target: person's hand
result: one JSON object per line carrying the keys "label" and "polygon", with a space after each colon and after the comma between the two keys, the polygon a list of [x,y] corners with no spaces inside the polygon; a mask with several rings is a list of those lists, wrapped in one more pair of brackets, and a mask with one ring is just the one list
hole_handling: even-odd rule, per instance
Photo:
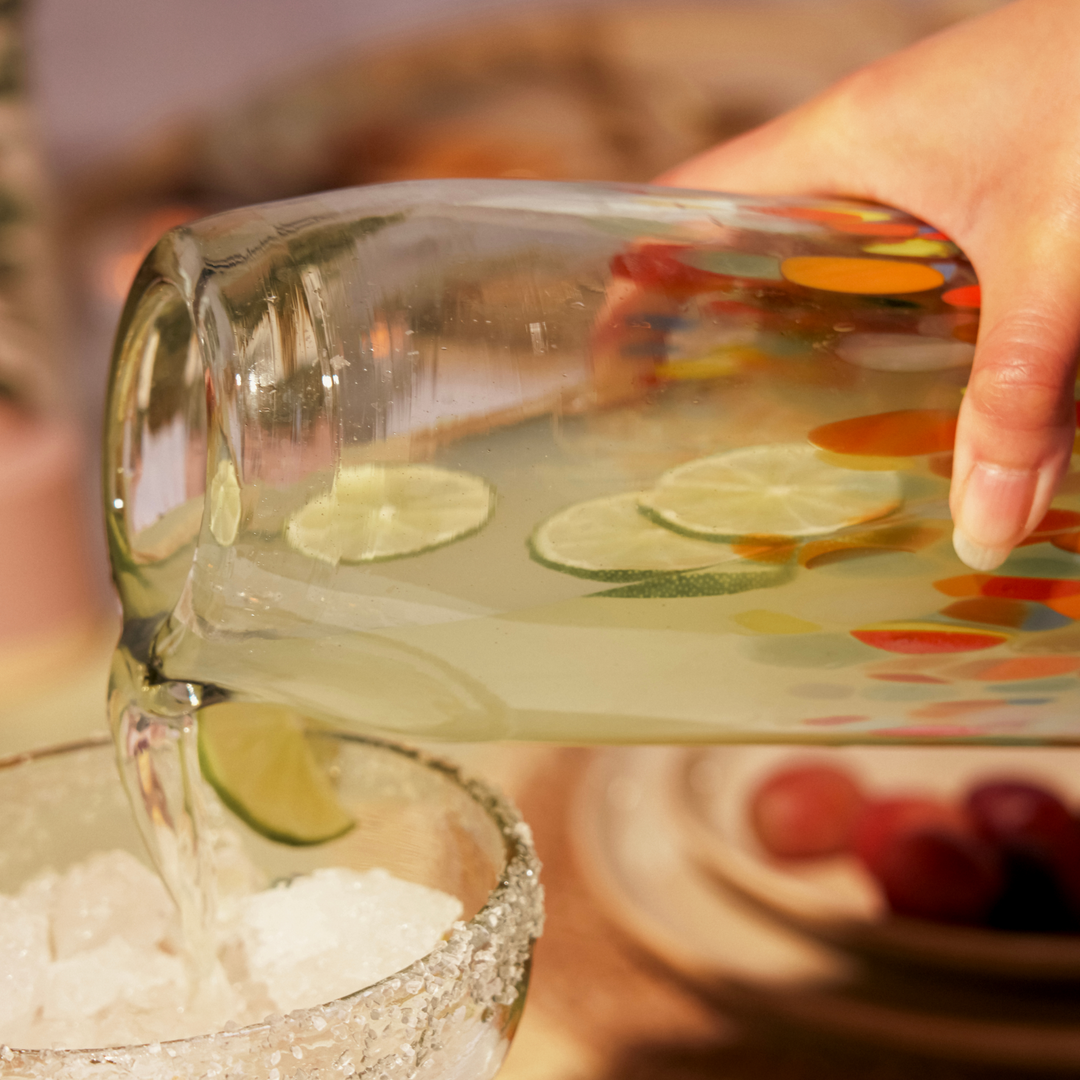
{"label": "person's hand", "polygon": [[795,111],[665,173],[657,183],[744,193],[844,195],[895,205],[950,235],[970,257],[982,284],[983,306],[976,356],[958,427],[951,497],[956,552],[977,570],[994,569],[1042,518],[1069,463],[1074,434],[1074,386],[1080,330],[1080,4],[1075,0],[1015,0],[992,13],[956,26],[858,72]]}

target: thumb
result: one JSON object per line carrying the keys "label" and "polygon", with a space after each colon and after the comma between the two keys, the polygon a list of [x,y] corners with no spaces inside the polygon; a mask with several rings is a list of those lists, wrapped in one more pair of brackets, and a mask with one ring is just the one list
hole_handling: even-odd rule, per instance
{"label": "thumb", "polygon": [[983,283],[983,305],[977,350],[958,425],[950,502],[955,526],[954,547],[962,560],[976,570],[994,570],[1043,517],[1070,462],[1075,426],[1074,390],[1080,329],[1080,242],[1059,238],[994,244],[996,256],[983,260],[969,250]]}

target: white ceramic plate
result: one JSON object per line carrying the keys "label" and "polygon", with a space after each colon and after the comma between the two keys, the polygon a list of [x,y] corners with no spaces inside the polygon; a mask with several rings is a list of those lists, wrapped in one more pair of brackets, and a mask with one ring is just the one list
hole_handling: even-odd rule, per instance
{"label": "white ceramic plate", "polygon": [[724,887],[685,855],[682,826],[673,809],[671,791],[692,752],[684,749],[620,748],[598,753],[577,794],[571,830],[581,871],[597,899],[622,928],[659,959],[731,1010],[771,1016],[835,1037],[958,1060],[1025,1069],[1080,1071],[1080,989],[1061,983],[1030,983],[1018,994],[1016,986],[947,975],[928,977],[925,970],[877,972],[845,950],[834,948],[777,920],[768,908]]}
{"label": "white ceramic plate", "polygon": [[783,763],[820,759],[842,763],[875,795],[926,794],[958,799],[974,780],[1005,775],[1025,777],[1045,784],[1075,805],[1080,799],[1080,752],[1062,748],[862,747],[810,751],[781,747],[712,747],[685,751],[670,778],[669,796],[688,855],[701,866],[790,925],[833,944],[868,955],[953,970],[1022,979],[1080,979],[1080,935],[1025,934],[947,925],[889,915],[877,884],[855,859],[845,855],[829,859],[796,861],[771,859],[753,836],[745,809],[756,786]]}

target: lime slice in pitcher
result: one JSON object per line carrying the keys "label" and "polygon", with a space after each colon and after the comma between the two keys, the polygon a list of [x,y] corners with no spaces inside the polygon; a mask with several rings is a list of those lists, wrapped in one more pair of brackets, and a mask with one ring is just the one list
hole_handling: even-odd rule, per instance
{"label": "lime slice in pitcher", "polygon": [[355,823],[338,798],[330,778],[315,757],[300,716],[285,707],[239,702],[228,702],[207,707],[198,714],[198,755],[203,775],[225,804],[256,832],[272,840],[294,845],[311,845],[331,840],[349,831]]}
{"label": "lime slice in pitcher", "polygon": [[630,492],[574,504],[540,524],[528,542],[532,559],[548,567],[581,577],[613,582],[636,581],[655,574],[700,569],[730,558],[729,549],[709,541],[690,538],[658,525],[644,516],[638,509],[639,493]]}
{"label": "lime slice in pitcher", "polygon": [[382,561],[419,554],[463,538],[479,530],[491,516],[495,500],[493,488],[479,476],[425,464],[367,464],[340,469],[329,492],[314,497],[286,521],[285,538],[295,550],[330,564]]}
{"label": "lime slice in pitcher", "polygon": [[751,537],[804,537],[831,533],[840,528],[879,518],[895,510],[902,502],[900,479],[896,472],[871,472],[837,467],[821,460],[812,445],[795,443],[751,446],[688,462],[665,473],[654,488],[638,497],[641,511],[659,524],[691,536],[732,542]]}

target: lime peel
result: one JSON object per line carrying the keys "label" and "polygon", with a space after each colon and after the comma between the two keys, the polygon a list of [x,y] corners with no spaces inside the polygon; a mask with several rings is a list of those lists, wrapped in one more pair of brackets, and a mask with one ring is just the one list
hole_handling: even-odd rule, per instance
{"label": "lime peel", "polygon": [[545,566],[576,576],[610,582],[629,582],[656,575],[704,568],[734,557],[728,548],[710,541],[687,538],[652,522],[638,511],[639,493],[630,492],[591,500],[567,507],[539,525],[527,542],[531,558]]}
{"label": "lime peel", "polygon": [[762,588],[774,587],[785,583],[793,577],[795,572],[794,560],[784,564],[769,564],[744,560],[737,570],[725,563],[723,569],[717,568],[702,571],[657,575],[631,584],[591,594],[590,598],[621,599],[676,599],[731,595]]}

